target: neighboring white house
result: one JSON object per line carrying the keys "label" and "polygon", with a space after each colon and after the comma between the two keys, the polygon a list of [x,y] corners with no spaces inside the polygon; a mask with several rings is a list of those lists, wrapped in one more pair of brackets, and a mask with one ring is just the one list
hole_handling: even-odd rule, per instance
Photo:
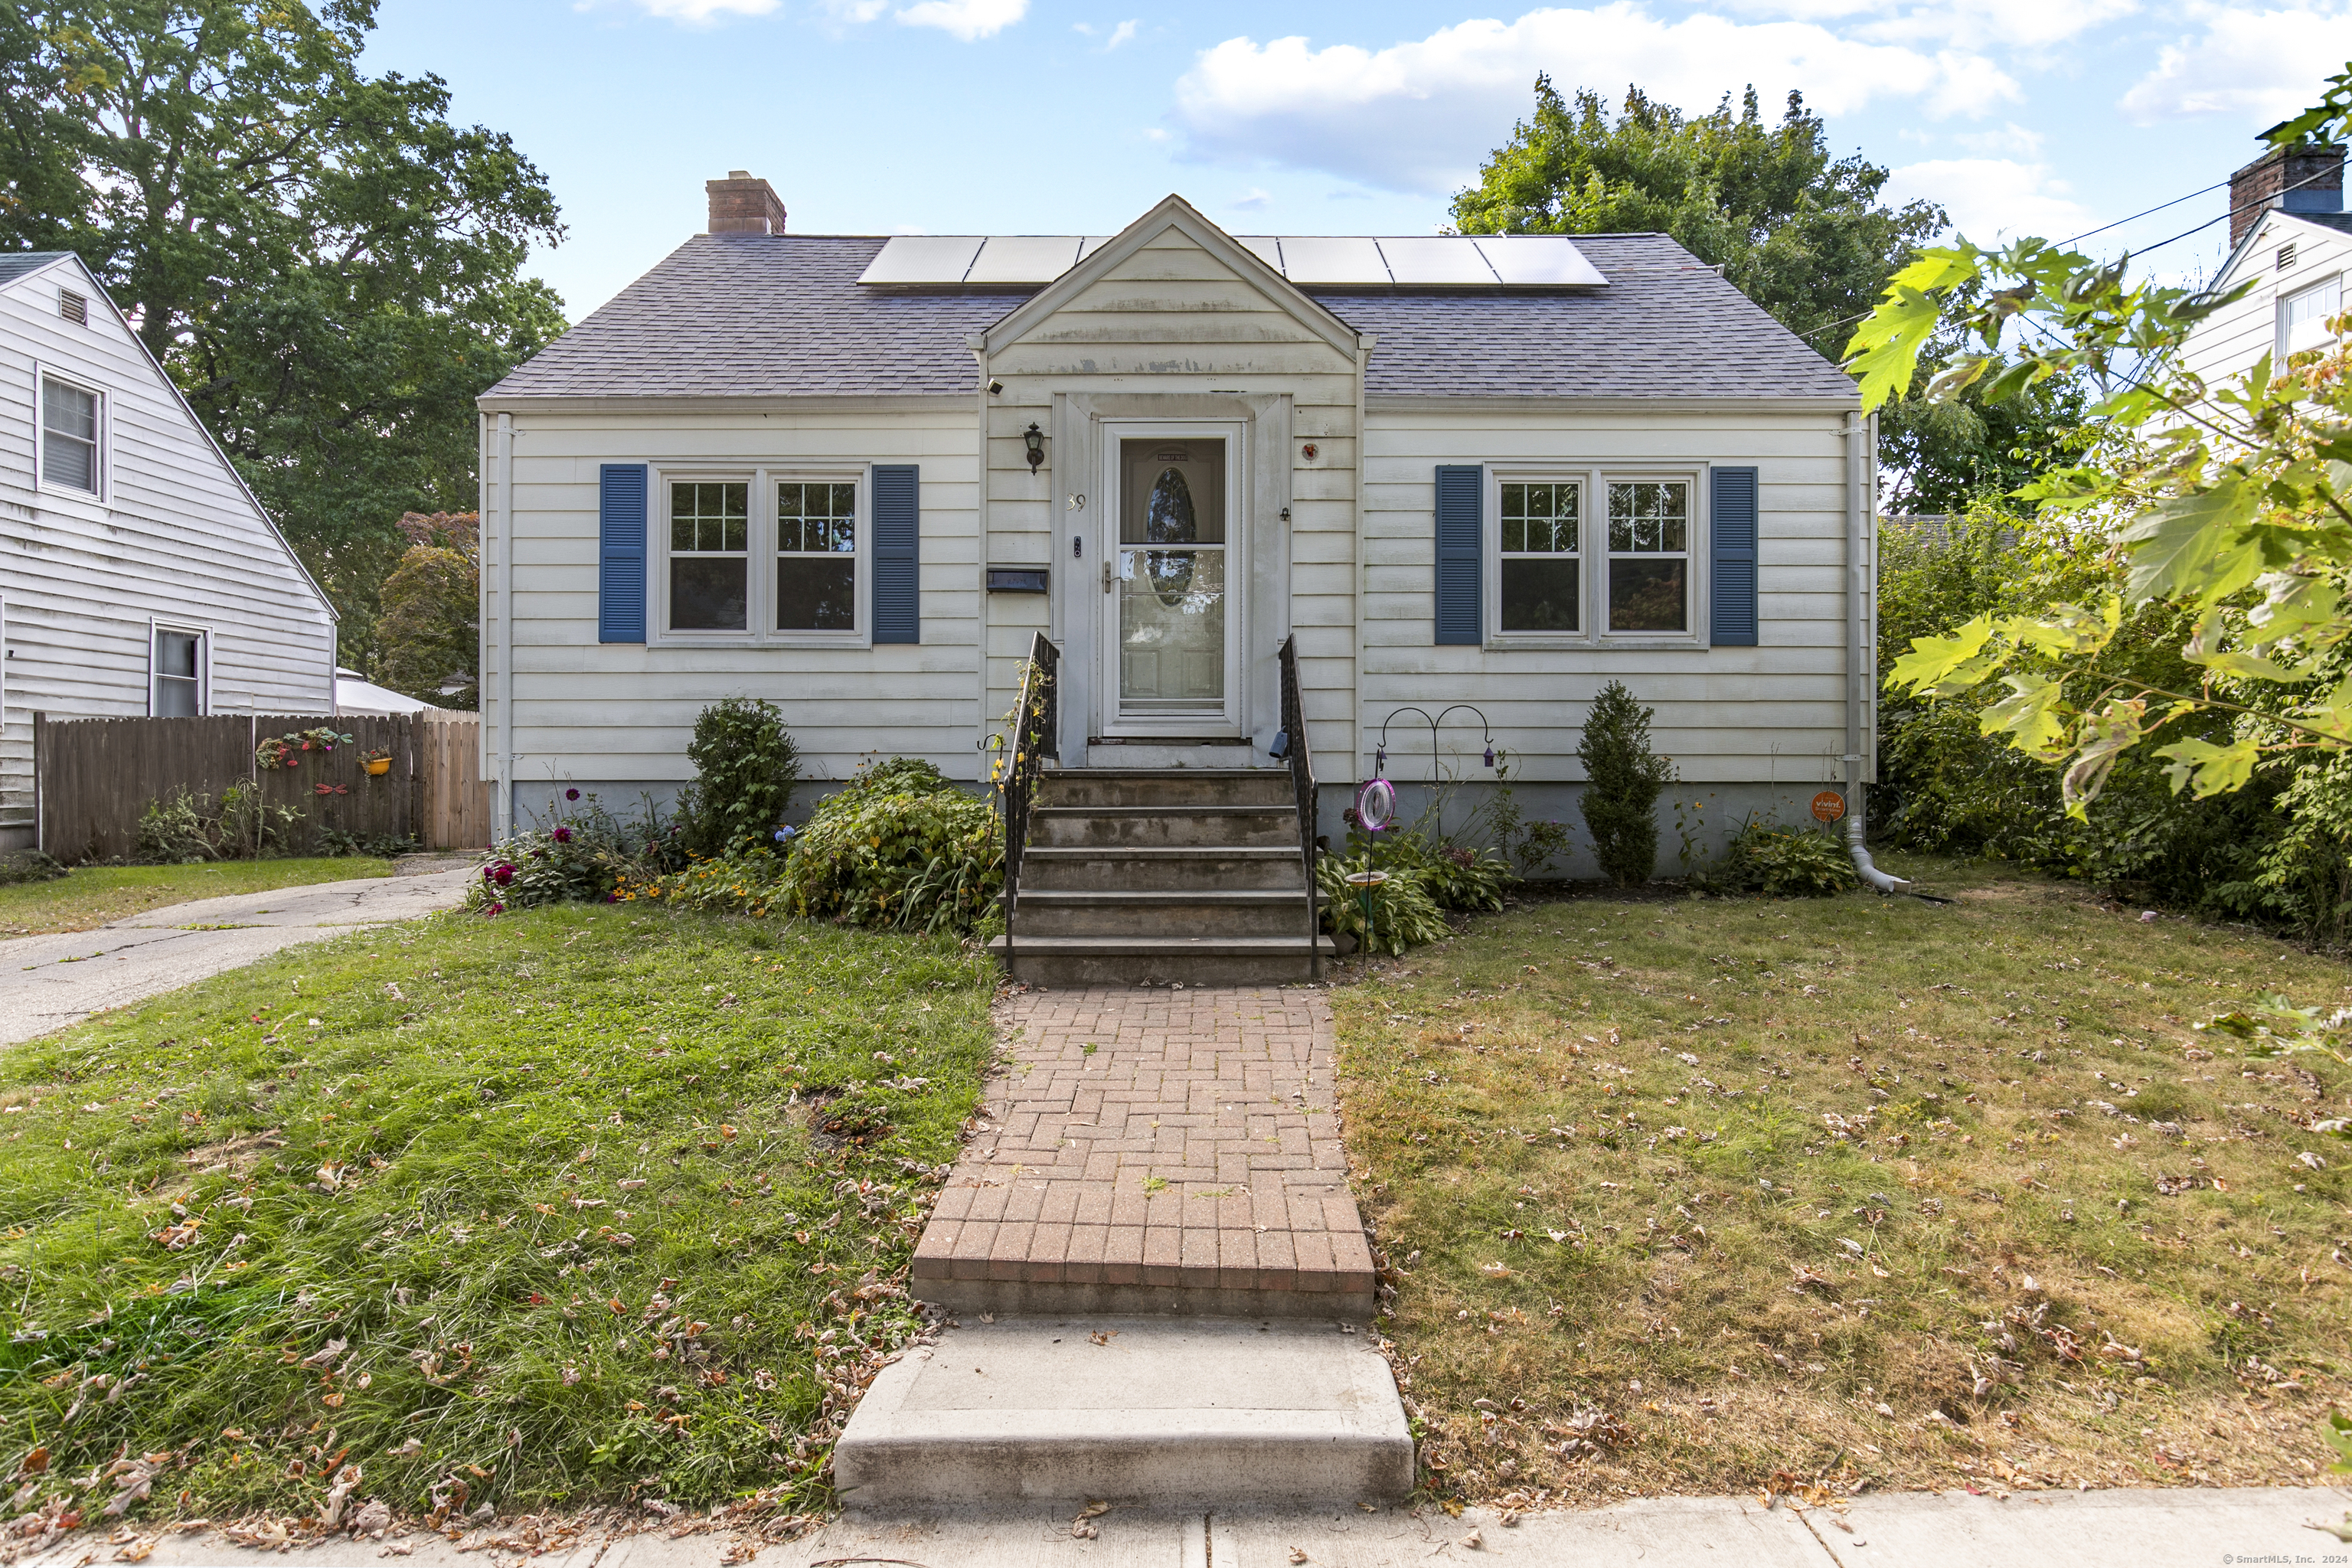
{"label": "neighboring white house", "polygon": [[[1523,806],[1572,822],[1579,723],[1612,676],[1656,710],[1654,741],[1719,822],[1751,809],[1801,813],[1816,789],[1866,782],[1873,754],[1872,436],[1851,380],[1668,237],[1232,237],[1172,195],[1115,237],[793,236],[765,180],[711,181],[712,225],[483,396],[485,763],[501,826],[574,784],[620,805],[691,777],[685,745],[701,706],[732,693],[774,700],[818,779],[844,779],[866,756],[912,754],[978,782],[1034,633],[1061,650],[1064,767],[1267,765],[1277,722],[1277,646],[1295,632],[1317,775],[1335,790],[1372,773],[1384,723],[1401,708],[1477,704],[1446,721],[1444,747],[1477,781],[1487,735],[1514,760]],[[1430,731],[1407,718],[1388,731],[1389,776],[1410,784],[1427,773]]]}
{"label": "neighboring white house", "polygon": [[2335,342],[2326,322],[2345,310],[2344,277],[2352,257],[2352,216],[2343,211],[2343,148],[2315,147],[2273,148],[2231,175],[2231,253],[2211,284],[2217,293],[2251,282],[2247,295],[2193,328],[2183,352],[2183,364],[2213,387],[2242,373],[2267,352],[2275,368],[2292,353]]}
{"label": "neighboring white house", "polygon": [[78,258],[70,253],[0,254],[0,849],[29,847],[34,839],[33,720],[221,713],[328,713],[332,702],[336,619],[331,606],[202,425]]}

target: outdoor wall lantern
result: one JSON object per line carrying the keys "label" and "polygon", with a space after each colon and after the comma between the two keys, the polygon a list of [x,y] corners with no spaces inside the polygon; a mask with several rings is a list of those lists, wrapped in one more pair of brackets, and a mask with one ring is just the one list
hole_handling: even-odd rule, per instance
{"label": "outdoor wall lantern", "polygon": [[1033,476],[1037,472],[1045,458],[1045,440],[1039,426],[1034,421],[1027,428],[1023,437],[1026,451],[1026,456]]}

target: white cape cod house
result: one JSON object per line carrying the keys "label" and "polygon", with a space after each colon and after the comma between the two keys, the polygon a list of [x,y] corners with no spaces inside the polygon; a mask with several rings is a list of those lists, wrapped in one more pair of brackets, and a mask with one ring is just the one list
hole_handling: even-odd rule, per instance
{"label": "white cape cod house", "polygon": [[336,619],[331,605],[184,399],[78,257],[67,251],[0,254],[0,851],[32,847],[36,840],[35,715],[55,720],[221,714],[328,714],[333,710]]}
{"label": "white cape cod house", "polygon": [[[1371,774],[1383,725],[1397,709],[1472,703],[1440,732],[1448,763],[1480,781],[1487,740],[1507,754],[1523,805],[1573,824],[1579,722],[1612,676],[1656,710],[1654,741],[1720,821],[1863,783],[1872,756],[1871,436],[1850,380],[1668,237],[1232,237],[1172,195],[1114,237],[795,236],[768,183],[740,174],[710,184],[712,225],[484,396],[486,765],[517,823],[565,787],[667,796],[689,776],[685,741],[703,704],[739,692],[775,700],[819,778],[845,779],[864,757],[912,754],[977,783],[1037,633],[1058,650],[1061,771],[1266,768],[1281,724],[1277,650],[1290,636],[1328,835],[1343,789]],[[1428,774],[1429,729],[1390,729],[1388,774],[1409,784]]]}

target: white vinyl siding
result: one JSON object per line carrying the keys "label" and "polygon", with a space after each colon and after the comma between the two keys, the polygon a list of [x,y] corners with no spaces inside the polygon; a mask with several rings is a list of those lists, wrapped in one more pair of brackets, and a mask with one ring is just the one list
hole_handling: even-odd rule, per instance
{"label": "white vinyl siding", "polygon": [[[2252,286],[2242,299],[2217,311],[2192,330],[2182,353],[2182,364],[2215,390],[2236,377],[2266,353],[2273,356],[2274,367],[2281,353],[2284,301],[2332,278],[2338,279],[2352,263],[2352,234],[2274,210],[2265,215],[2212,287],[2225,290],[2251,279]],[[2292,247],[2291,264],[2280,268],[2281,253]]]}
{"label": "white vinyl siding", "polygon": [[[633,809],[638,786],[664,794],[694,776],[685,751],[698,714],[719,698],[747,695],[776,702],[806,764],[803,807],[826,781],[846,780],[867,756],[923,756],[957,779],[977,779],[979,602],[973,407],[968,399],[895,398],[861,405],[836,399],[806,410],[774,402],[739,412],[528,410],[514,415],[514,727],[512,776],[523,792],[573,784],[623,786],[605,805]],[[866,476],[874,464],[914,464],[920,468],[920,643],[868,646],[862,599],[856,632],[667,633],[661,563],[670,515],[669,480],[713,479],[747,485],[751,626],[772,627],[776,616],[776,506],[784,482],[854,483],[860,521],[868,504]],[[599,468],[604,463],[648,463],[648,644],[599,642]],[[495,572],[485,572],[483,702],[487,746],[499,743],[499,607]],[[499,485],[485,465],[486,560],[499,559]]]}
{"label": "white vinyl siding", "polygon": [[[205,431],[76,263],[68,259],[0,285],[0,571],[7,594],[5,721],[0,720],[0,836],[28,832],[32,816],[32,719],[37,710],[55,719],[145,716],[153,699],[152,628],[158,621],[208,626],[209,706],[211,712],[323,715],[332,710],[333,622],[327,605]],[[100,394],[99,496],[42,486],[44,375]],[[77,323],[60,312],[60,287],[87,297],[86,321]]]}
{"label": "white vinyl siding", "polygon": [[[1456,412],[1429,404],[1373,402],[1366,435],[1365,573],[1361,716],[1366,740],[1354,776],[1369,776],[1370,742],[1391,713],[1405,706],[1475,702],[1517,764],[1514,778],[1532,784],[1581,780],[1574,752],[1588,706],[1603,682],[1621,679],[1654,714],[1654,743],[1693,784],[1769,783],[1811,785],[1841,784],[1845,740],[1845,495],[1841,416],[1832,411],[1713,411],[1627,406],[1583,411],[1480,404]],[[1589,484],[1662,479],[1689,483],[1692,556],[1704,556],[1708,468],[1755,465],[1759,478],[1758,647],[1706,647],[1704,561],[1693,560],[1689,637],[1619,634],[1444,647],[1434,644],[1434,471],[1439,464],[1478,464],[1504,476],[1593,476]],[[1418,782],[1424,761],[1418,751],[1391,757],[1391,776]],[[1349,758],[1318,760],[1322,776],[1349,778]],[[1582,529],[1588,559],[1598,552],[1590,503]],[[1487,485],[1490,541],[1497,496]]]}

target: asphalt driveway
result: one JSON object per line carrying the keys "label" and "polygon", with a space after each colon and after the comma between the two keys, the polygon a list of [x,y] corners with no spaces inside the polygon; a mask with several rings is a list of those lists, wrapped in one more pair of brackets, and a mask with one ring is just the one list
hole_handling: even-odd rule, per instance
{"label": "asphalt driveway", "polygon": [[321,883],[199,900],[160,908],[90,931],[0,941],[0,1045],[21,1043],[76,1023],[95,1013],[121,1006],[235,969],[293,945],[458,907],[475,871],[465,868],[426,874]]}

